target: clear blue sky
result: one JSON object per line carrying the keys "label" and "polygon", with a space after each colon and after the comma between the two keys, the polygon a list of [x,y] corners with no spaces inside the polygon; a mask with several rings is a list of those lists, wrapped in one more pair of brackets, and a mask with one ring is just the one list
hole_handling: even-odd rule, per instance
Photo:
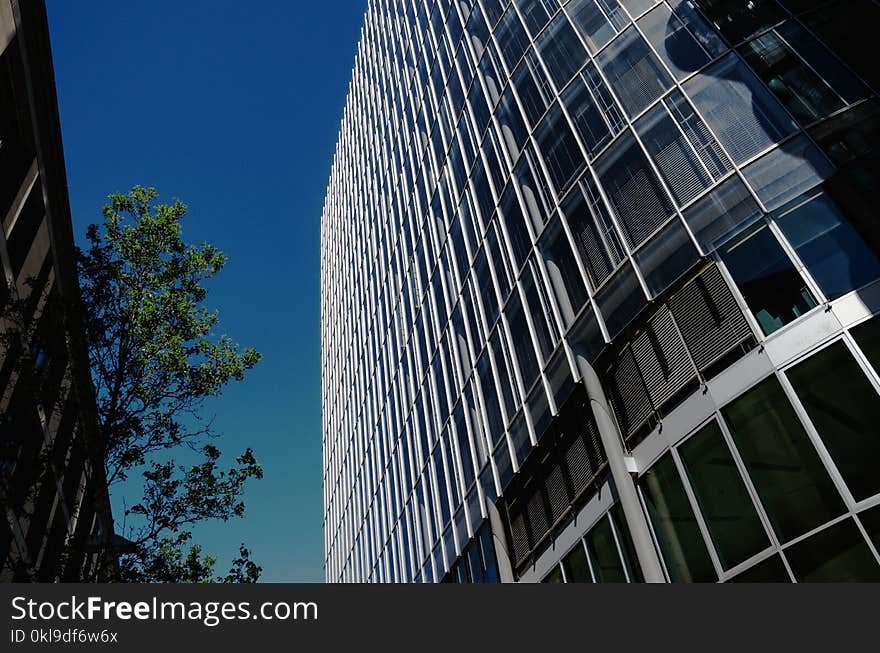
{"label": "clear blue sky", "polygon": [[231,454],[252,445],[266,474],[247,492],[248,515],[243,519],[197,532],[207,551],[219,555],[218,571],[223,571],[242,540],[250,546],[266,581],[322,581],[319,307],[319,217],[366,2],[356,0],[309,2],[278,0],[260,4],[226,0],[103,0],[99,1],[47,0],[74,229],[80,239],[88,223],[98,221],[106,195],[139,184],[156,186],[164,199],[181,198],[190,208],[184,232],[187,240],[213,243],[229,255],[229,264],[214,282],[207,302],[220,309],[222,327],[242,344],[256,347],[265,357],[249,377],[207,407],[224,435],[222,449]]}

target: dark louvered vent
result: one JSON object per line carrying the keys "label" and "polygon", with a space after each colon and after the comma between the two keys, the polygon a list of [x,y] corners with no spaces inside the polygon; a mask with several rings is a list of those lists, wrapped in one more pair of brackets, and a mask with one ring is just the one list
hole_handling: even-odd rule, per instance
{"label": "dark louvered vent", "polygon": [[606,461],[583,387],[579,386],[560,410],[560,414],[539,444],[531,453],[520,471],[505,491],[503,499],[515,568],[519,571],[545,549],[552,540],[552,534],[567,524],[576,507],[589,497],[598,475],[604,471]]}
{"label": "dark louvered vent", "polygon": [[743,355],[755,342],[752,332],[719,270],[712,263],[698,275],[669,296],[668,300],[649,318],[631,324],[631,339],[607,369],[603,381],[622,433],[631,444],[655,424],[660,414],[667,412],[697,387],[700,373],[705,379],[711,376],[717,366],[730,365],[733,356]]}
{"label": "dark louvered vent", "polygon": [[634,433],[650,418],[654,411],[648,392],[635,360],[632,349],[628,347],[623,352],[614,366],[606,376],[605,385],[618,418],[621,430],[627,435]]}
{"label": "dark louvered vent", "polygon": [[707,369],[730,353],[753,339],[753,334],[718,268],[713,264],[669,299],[669,306],[686,344],[699,370],[705,373]]}
{"label": "dark louvered vent", "polygon": [[697,373],[676,325],[668,308],[664,306],[649,322],[644,332],[636,338],[632,345],[632,350],[653,405],[659,407],[680,392],[696,379]]}

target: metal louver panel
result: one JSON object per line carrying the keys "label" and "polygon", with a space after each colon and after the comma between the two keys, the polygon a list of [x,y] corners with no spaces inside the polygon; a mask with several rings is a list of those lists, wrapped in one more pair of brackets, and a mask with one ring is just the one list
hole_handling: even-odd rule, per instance
{"label": "metal louver panel", "polygon": [[565,459],[573,489],[573,494],[576,496],[584,490],[592,478],[593,473],[590,464],[584,438],[578,436],[571,443],[564,453]]}
{"label": "metal louver panel", "polygon": [[611,395],[611,399],[620,424],[621,430],[628,435],[634,432],[650,417],[654,409],[634,359],[632,350],[627,348],[611,371],[609,387]]}
{"label": "metal louver panel", "polygon": [[542,488],[537,488],[529,499],[527,507],[527,512],[532,535],[534,539],[532,545],[539,541],[550,530],[550,523],[548,517],[543,495]]}
{"label": "metal louver panel", "polygon": [[697,372],[690,358],[669,310],[664,306],[649,322],[645,331],[632,343],[632,350],[653,405],[659,408],[690,382],[696,378]]}
{"label": "metal louver panel", "polygon": [[550,519],[553,524],[560,518],[567,508],[570,500],[566,486],[563,471],[558,461],[552,467],[546,479],[545,485],[550,511]]}
{"label": "metal louver panel", "polygon": [[531,547],[529,543],[525,517],[522,513],[520,513],[512,516],[510,522],[511,540],[515,564],[519,564],[530,552]]}
{"label": "metal louver panel", "polygon": [[699,370],[703,371],[752,336],[752,332],[719,270],[714,264],[670,298],[669,306],[686,344]]}

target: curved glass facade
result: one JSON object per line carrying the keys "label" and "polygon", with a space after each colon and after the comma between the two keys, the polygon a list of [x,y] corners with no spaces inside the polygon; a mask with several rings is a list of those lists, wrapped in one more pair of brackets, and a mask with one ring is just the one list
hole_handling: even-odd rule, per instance
{"label": "curved glass facade", "polygon": [[874,1],[729,0],[370,0],[355,64],[321,221],[321,317],[325,569],[327,581],[641,581],[633,515],[624,513],[581,377],[584,366],[594,368],[606,395],[664,577],[672,581],[880,579],[880,500],[877,398],[880,362],[880,232],[872,199],[880,185],[878,74],[853,43],[871,40],[880,10]]}

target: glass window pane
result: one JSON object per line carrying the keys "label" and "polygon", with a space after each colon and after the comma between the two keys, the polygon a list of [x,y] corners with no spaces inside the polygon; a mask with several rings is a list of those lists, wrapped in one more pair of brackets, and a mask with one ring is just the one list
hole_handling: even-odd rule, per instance
{"label": "glass window pane", "polygon": [[553,584],[558,583],[562,583],[564,582],[561,570],[559,566],[556,566],[549,574],[542,579],[541,583],[549,583]]}
{"label": "glass window pane", "polygon": [[597,174],[614,211],[626,232],[627,239],[631,246],[636,246],[641,243],[674,213],[673,204],[631,133],[625,133],[595,163]]}
{"label": "glass window pane", "polygon": [[684,443],[679,450],[699,506],[712,538],[722,566],[728,569],[744,561],[767,547],[769,540],[717,423],[712,421]]}
{"label": "glass window pane", "polygon": [[851,333],[868,360],[877,372],[880,372],[880,317],[874,317],[852,329]]}
{"label": "glass window pane", "polygon": [[812,142],[805,136],[799,135],[750,164],[743,171],[744,176],[768,211],[772,211],[803,192],[817,185],[832,175],[835,170],[832,165]]}
{"label": "glass window pane", "polygon": [[769,335],[807,312],[818,304],[776,238],[765,223],[761,223],[725,245],[720,250],[722,259],[765,334]]}
{"label": "glass window pane", "polygon": [[610,512],[616,530],[621,543],[624,560],[631,582],[644,582],[644,578],[640,566],[633,542],[620,503],[615,503]]}
{"label": "glass window pane", "polygon": [[693,266],[699,260],[699,255],[687,232],[678,219],[674,220],[654,237],[650,239],[636,255],[636,261],[642,273],[648,288],[655,296],[660,294]]}
{"label": "glass window pane", "polygon": [[833,300],[880,277],[880,260],[846,217],[840,207],[826,191],[818,190],[802,196],[774,214],[782,230],[827,297]]}
{"label": "glass window pane", "polygon": [[725,419],[730,427],[734,440],[776,533],[783,543],[802,534],[841,514],[846,509],[827,472],[776,378],[770,377],[722,410]]}
{"label": "glass window pane", "polygon": [[709,57],[684,25],[668,8],[664,3],[639,19],[638,24],[644,32],[646,37],[670,69],[675,77],[680,80],[709,62]]}
{"label": "glass window pane", "polygon": [[596,300],[611,338],[615,338],[641,310],[646,305],[647,301],[632,267],[625,263],[596,295]]}
{"label": "glass window pane", "polygon": [[880,419],[880,398],[844,343],[838,341],[788,371],[787,375],[830,454],[856,500],[862,500],[880,492],[880,475],[877,470],[880,459],[880,435],[877,430]]}
{"label": "glass window pane", "polygon": [[642,477],[641,484],[648,511],[670,578],[674,582],[715,582],[717,577],[700,530],[686,495],[671,455],[667,454]]}
{"label": "glass window pane", "polygon": [[868,91],[865,85],[815,38],[796,21],[790,20],[777,28],[776,31],[818,74],[849,102],[865,97]]}
{"label": "glass window pane", "polygon": [[593,561],[597,582],[606,583],[627,582],[625,574],[609,519],[604,517],[588,534],[586,540],[590,555]]}
{"label": "glass window pane", "polygon": [[740,49],[746,61],[777,97],[802,124],[811,123],[830,114],[844,106],[843,100],[781,40],[776,33],[770,31],[744,44]]}
{"label": "glass window pane", "polygon": [[741,2],[737,0],[695,0],[694,4],[698,6],[717,27],[722,34],[731,44],[735,44],[783,19],[785,15],[774,0],[751,0],[747,2]]}
{"label": "glass window pane", "polygon": [[847,519],[785,550],[785,553],[796,579],[800,582],[880,582],[880,566],[857,527],[852,519]]}
{"label": "glass window pane", "polygon": [[682,131],[680,131],[662,103],[649,111],[636,125],[636,130],[672,192],[679,205],[686,204],[712,185],[712,180]]}
{"label": "glass window pane", "polygon": [[791,579],[779,555],[773,555],[773,556],[757,564],[734,577],[728,582],[739,583],[756,583],[779,582],[791,583]]}
{"label": "glass window pane", "polygon": [[573,133],[560,107],[556,105],[541,122],[536,131],[535,136],[539,148],[545,159],[550,178],[558,194],[562,194],[586,165],[584,158]]}
{"label": "glass window pane", "polygon": [[587,52],[573,28],[564,14],[560,13],[540,36],[537,41],[537,47],[556,86],[560,89],[566,85],[587,60]]}
{"label": "glass window pane", "polygon": [[874,507],[858,514],[860,520],[875,548],[880,549],[880,505]]}
{"label": "glass window pane", "polygon": [[633,117],[638,114],[672,85],[672,80],[657,57],[634,27],[630,27],[625,31],[610,45],[596,56],[596,60],[626,111]]}
{"label": "glass window pane", "polygon": [[608,43],[616,34],[616,30],[597,6],[595,0],[572,0],[565,6],[573,22],[584,37],[590,50],[594,54]]}
{"label": "glass window pane", "polygon": [[562,100],[576,128],[589,155],[593,156],[611,141],[613,134],[605,116],[599,108],[595,99],[582,78],[578,78],[562,96]]}
{"label": "glass window pane", "polygon": [[529,38],[521,22],[513,5],[511,5],[495,29],[495,38],[508,66],[509,71],[513,69],[529,44]]}
{"label": "glass window pane", "polygon": [[736,163],[740,163],[767,148],[793,132],[798,127],[774,97],[739,58],[731,54],[686,82],[683,88]]}
{"label": "glass window pane", "polygon": [[745,227],[754,222],[762,216],[762,211],[738,176],[734,176],[721,184],[711,192],[693,204],[683,215],[701,248],[707,252],[711,252],[731,234],[741,227]]}
{"label": "glass window pane", "polygon": [[[588,207],[587,202],[580,188],[575,186],[563,202],[561,210],[570,229],[593,288],[597,287],[610,275],[620,259],[615,250],[609,250],[601,232]],[[609,251],[615,252],[613,260]]]}
{"label": "glass window pane", "polygon": [[565,570],[565,575],[568,583],[593,583],[584,547],[582,542],[578,542],[572,551],[563,558],[562,565]]}
{"label": "glass window pane", "polygon": [[539,248],[544,259],[551,285],[564,320],[568,325],[588,299],[587,289],[561,222],[557,219],[548,226],[540,241]]}

